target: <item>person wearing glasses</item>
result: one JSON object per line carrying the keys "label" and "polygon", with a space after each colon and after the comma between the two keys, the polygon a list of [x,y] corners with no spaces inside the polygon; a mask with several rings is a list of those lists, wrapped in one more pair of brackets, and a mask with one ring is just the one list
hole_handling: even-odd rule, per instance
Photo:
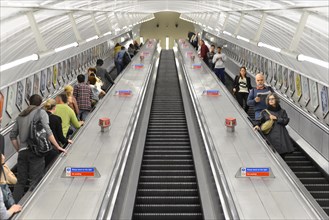
{"label": "person wearing glasses", "polygon": [[268,134],[264,134],[267,139],[280,155],[283,157],[287,154],[293,152],[294,150],[293,144],[289,134],[285,126],[289,123],[289,118],[285,110],[281,108],[280,103],[279,97],[274,93],[270,93],[266,98],[266,102],[267,108],[261,112],[259,121],[257,121],[257,125],[254,127],[256,130],[260,130],[262,124],[271,119],[274,121],[272,128]]}

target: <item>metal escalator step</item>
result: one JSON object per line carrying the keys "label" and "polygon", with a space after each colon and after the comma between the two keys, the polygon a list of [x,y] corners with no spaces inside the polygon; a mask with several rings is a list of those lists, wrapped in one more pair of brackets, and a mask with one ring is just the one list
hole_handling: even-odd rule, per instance
{"label": "metal escalator step", "polygon": [[195,176],[195,172],[194,169],[190,170],[177,170],[179,169],[173,170],[143,170],[142,168],[141,175],[146,176],[152,176],[156,175],[167,176]]}
{"label": "metal escalator step", "polygon": [[183,137],[174,137],[166,136],[168,137],[156,138],[148,137],[146,138],[146,142],[159,142],[163,141],[176,142],[189,142],[189,138]]}
{"label": "metal escalator step", "polygon": [[329,198],[329,191],[309,191],[312,195],[314,198]]}
{"label": "metal escalator step", "polygon": [[153,158],[154,159],[165,159],[163,158],[170,159],[174,159],[172,160],[179,159],[188,159],[192,158],[192,155],[188,154],[190,155],[175,155],[161,154],[163,155],[159,154],[161,155],[145,155],[143,156],[147,159]]}
{"label": "metal escalator step", "polygon": [[182,154],[184,155],[191,154],[191,150],[174,150],[176,149],[170,150],[164,150],[152,149],[148,149],[143,152],[148,155],[152,155],[155,154],[155,155],[163,153],[175,155],[182,155]]}
{"label": "metal escalator step", "polygon": [[187,133],[183,133],[174,132],[170,133],[156,134],[147,134],[148,138],[153,138],[151,139],[158,138],[180,138],[189,139],[189,137]]}
{"label": "metal escalator step", "polygon": [[324,177],[319,177],[313,178],[301,177],[303,178],[299,178],[302,183],[305,184],[312,184],[316,183],[320,184],[324,184],[328,183],[328,180]]}
{"label": "metal escalator step", "polygon": [[290,166],[291,170],[293,170],[295,172],[304,172],[302,171],[308,172],[313,171],[317,171],[317,168],[314,166]]}
{"label": "metal escalator step", "polygon": [[190,213],[201,212],[201,205],[199,204],[140,204],[136,205],[136,212],[151,213]]}
{"label": "metal escalator step", "polygon": [[139,204],[194,204],[199,202],[199,197],[197,196],[136,196],[136,203]]}
{"label": "metal escalator step", "polygon": [[190,142],[189,141],[187,142],[188,141],[175,142],[177,141],[173,142],[161,142],[147,141],[145,144],[145,146],[150,146],[154,145],[161,146],[178,146],[176,145],[185,146],[190,146]]}
{"label": "metal escalator step", "polygon": [[198,196],[198,190],[196,189],[138,189],[137,194],[139,196]]}
{"label": "metal escalator step", "polygon": [[322,177],[322,176],[321,172],[315,171],[317,172],[295,172],[296,176],[300,178],[309,177],[307,178],[318,177]]}
{"label": "metal escalator step", "polygon": [[178,164],[170,165],[161,165],[155,164],[157,165],[151,164],[142,164],[142,169],[143,171],[148,170],[187,170],[194,169],[194,165],[176,165]]}
{"label": "metal escalator step", "polygon": [[157,165],[193,165],[193,160],[191,159],[174,159],[170,160],[156,159],[144,159],[143,162],[144,165],[150,164]]}
{"label": "metal escalator step", "polygon": [[305,155],[305,153],[301,151],[295,151],[290,154],[288,155]]}
{"label": "metal escalator step", "polygon": [[329,184],[319,184],[315,182],[313,183],[315,184],[304,184],[305,187],[310,191],[325,191],[329,192]]}
{"label": "metal escalator step", "polygon": [[325,207],[329,206],[329,198],[315,198],[315,199],[318,203],[320,206],[327,206]]}
{"label": "metal escalator step", "polygon": [[300,155],[295,155],[297,156],[293,155],[286,155],[284,159],[286,161],[307,161],[308,159],[307,157]]}
{"label": "metal escalator step", "polygon": [[286,163],[290,166],[295,166],[297,165],[302,166],[304,165],[309,166],[313,165],[311,161],[286,161]]}
{"label": "metal escalator step", "polygon": [[144,148],[146,149],[144,150],[170,150],[174,149],[181,150],[188,150],[192,149],[188,146],[148,146]]}
{"label": "metal escalator step", "polygon": [[140,176],[140,181],[147,182],[145,181],[154,182],[186,182],[190,181],[191,182],[196,181],[196,176],[194,175],[190,175],[192,176]]}
{"label": "metal escalator step", "polygon": [[195,182],[139,182],[138,187],[140,189],[178,189],[196,189],[197,187],[197,183]]}
{"label": "metal escalator step", "polygon": [[134,213],[133,219],[140,220],[140,219],[145,220],[186,220],[199,220],[203,219],[203,216],[201,212],[197,213],[198,212],[194,213]]}

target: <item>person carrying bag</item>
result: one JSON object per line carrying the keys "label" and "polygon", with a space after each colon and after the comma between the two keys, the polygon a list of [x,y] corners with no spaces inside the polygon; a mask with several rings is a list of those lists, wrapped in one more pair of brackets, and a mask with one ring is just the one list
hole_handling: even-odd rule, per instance
{"label": "person carrying bag", "polygon": [[8,166],[4,163],[5,159],[4,155],[1,155],[1,159],[0,160],[1,164],[0,171],[0,185],[3,196],[4,203],[7,209],[9,209],[13,204],[14,206],[15,202],[11,191],[8,185],[9,184],[15,184],[17,183],[17,179],[13,172],[10,170]]}
{"label": "person carrying bag", "polygon": [[260,115],[260,120],[257,121],[257,125],[253,128],[256,130],[261,130],[265,137],[269,142],[282,157],[286,156],[285,155],[294,151],[294,147],[292,141],[288,132],[286,126],[289,122],[288,116],[285,110],[281,108],[280,103],[278,96],[274,93],[271,93],[267,96],[266,101],[267,109],[262,111]]}

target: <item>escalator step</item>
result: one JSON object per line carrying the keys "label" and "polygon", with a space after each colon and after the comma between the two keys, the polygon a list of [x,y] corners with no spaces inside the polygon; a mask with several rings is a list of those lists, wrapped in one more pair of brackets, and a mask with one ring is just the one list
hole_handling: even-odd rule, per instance
{"label": "escalator step", "polygon": [[295,172],[304,172],[302,171],[308,172],[317,171],[317,168],[314,166],[293,166],[289,167]]}
{"label": "escalator step", "polygon": [[189,181],[191,182],[196,181],[196,176],[140,176],[140,181],[147,182],[145,181],[152,182],[185,182]]}
{"label": "escalator step", "polygon": [[310,192],[314,198],[329,198],[329,191],[311,191],[310,189]]}
{"label": "escalator step", "polygon": [[191,150],[164,150],[152,149],[148,149],[143,152],[148,155],[156,154],[154,155],[158,154],[158,155],[162,153],[177,155],[191,154]]}
{"label": "escalator step", "polygon": [[315,199],[319,204],[321,206],[327,206],[325,207],[329,206],[329,198],[315,198]]}
{"label": "escalator step", "polygon": [[170,160],[158,159],[144,159],[143,162],[144,165],[150,165],[148,164],[159,165],[193,165],[193,160],[191,159],[174,159]]}
{"label": "escalator step", "polygon": [[194,169],[190,170],[157,170],[143,170],[142,168],[141,175],[146,176],[152,176],[156,175],[167,176],[195,176],[195,172]]}
{"label": "escalator step", "polygon": [[141,220],[139,219],[146,220],[169,220],[167,219],[174,220],[199,220],[203,219],[203,216],[201,212],[197,213],[134,213],[134,214],[133,218],[137,220]]}
{"label": "escalator step", "polygon": [[309,159],[304,156],[296,155],[297,156],[293,155],[286,155],[284,159],[286,161],[306,161]]}
{"label": "escalator step", "polygon": [[137,195],[140,196],[179,196],[198,196],[198,190],[196,189],[140,189],[137,191]]}
{"label": "escalator step", "polygon": [[286,163],[290,166],[305,166],[303,165],[307,166],[311,166],[313,165],[311,161],[286,161]]}
{"label": "escalator step", "polygon": [[136,196],[136,203],[139,204],[194,204],[199,202],[199,197],[197,196]]}
{"label": "escalator step", "polygon": [[188,154],[189,155],[176,155],[162,154],[164,155],[158,154],[160,155],[145,155],[143,156],[147,159],[174,159],[172,160],[179,159],[188,159],[192,158],[192,155]]}
{"label": "escalator step", "polygon": [[187,170],[194,169],[194,165],[190,164],[192,165],[175,165],[177,164],[171,165],[160,165],[148,164],[144,164],[143,163],[142,168],[143,171],[148,170]]}
{"label": "escalator step", "polygon": [[174,149],[181,150],[188,150],[192,149],[188,146],[148,146],[144,148],[146,149],[144,150],[170,150]]}
{"label": "escalator step", "polygon": [[141,189],[179,189],[196,189],[197,187],[197,186],[196,182],[139,182],[138,188]]}
{"label": "escalator step", "polygon": [[201,205],[197,204],[138,204],[140,205],[136,205],[136,212],[152,213],[192,213],[201,212]]}
{"label": "escalator step", "polygon": [[320,184],[324,184],[328,183],[327,179],[323,177],[318,177],[316,178],[299,178],[302,183],[305,184],[313,184],[315,183]]}
{"label": "escalator step", "polygon": [[182,146],[190,146],[190,142],[189,141],[173,142],[159,142],[149,141],[145,143],[145,146],[155,145],[162,146],[168,146],[166,145],[173,146],[179,145]]}
{"label": "escalator step", "polygon": [[304,178],[306,177],[310,178],[315,177],[322,177],[322,176],[321,172],[315,171],[317,172],[295,172],[296,176],[300,178]]}
{"label": "escalator step", "polygon": [[308,190],[313,191],[325,191],[329,192],[329,184],[319,184],[315,183],[317,184],[304,184],[304,185]]}

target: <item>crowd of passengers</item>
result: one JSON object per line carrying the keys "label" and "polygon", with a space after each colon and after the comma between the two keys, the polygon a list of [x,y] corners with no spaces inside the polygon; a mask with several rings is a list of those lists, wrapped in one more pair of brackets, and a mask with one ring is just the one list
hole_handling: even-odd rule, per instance
{"label": "crowd of passengers", "polygon": [[[43,125],[49,136],[49,140],[55,148],[44,157],[39,157],[29,150],[27,143],[29,125],[35,114],[34,110],[40,108],[42,101],[42,96],[35,94],[30,97],[30,106],[20,113],[10,134],[11,142],[18,153],[17,168],[17,179],[4,162],[4,156],[0,158],[1,163],[0,176],[0,186],[8,188],[8,184],[15,184],[13,195],[3,195],[0,189],[0,211],[2,219],[9,218],[12,214],[21,211],[21,206],[17,204],[24,194],[25,189],[28,185],[33,188],[43,176],[45,168],[62,152],[66,153],[65,147],[73,141],[70,138],[74,131],[82,126],[85,120],[92,109],[101,98],[105,96],[106,92],[114,83],[113,79],[107,70],[102,67],[104,61],[100,59],[96,61],[96,68],[88,68],[87,81],[82,73],[76,77],[78,82],[74,87],[70,85],[65,86],[64,93],[59,94],[56,98],[47,100],[43,107],[44,111],[40,112]],[[289,118],[285,110],[281,108],[279,98],[273,91],[271,87],[265,85],[264,76],[261,72],[255,76],[256,85],[253,89],[245,67],[241,67],[239,74],[235,77],[233,85],[233,92],[238,102],[247,113],[250,105],[253,107],[255,115],[254,126],[254,130],[261,130],[261,126],[270,119],[273,123],[270,132],[264,135],[279,154],[283,157],[287,154],[294,151],[293,144],[285,126],[289,123]],[[217,52],[215,52],[215,45],[211,45],[209,50],[203,39],[199,40],[198,33],[189,33],[188,37],[190,42],[198,52],[199,57],[205,62],[223,84],[225,84],[225,63],[227,59],[226,55],[221,52],[221,47],[217,46]],[[118,76],[139,50],[139,44],[135,40],[126,51],[125,47],[118,44],[115,47],[115,65],[116,67]]]}
{"label": "crowd of passengers", "polygon": [[[111,76],[109,71],[102,67],[105,62],[101,59],[97,59],[95,67],[90,67],[86,74],[81,74],[77,76],[77,84],[73,86],[67,84],[64,88],[64,92],[57,95],[55,99],[49,99],[41,106],[43,101],[41,96],[37,94],[32,95],[29,100],[29,106],[20,113],[10,133],[10,138],[14,148],[18,152],[17,165],[17,178],[8,167],[5,163],[5,159],[3,155],[0,158],[1,165],[0,170],[0,219],[7,219],[15,213],[21,211],[22,207],[17,204],[21,199],[28,188],[33,189],[42,178],[46,170],[58,156],[61,152],[66,153],[66,146],[73,143],[71,138],[75,131],[81,127],[91,111],[100,99],[104,97],[111,86],[115,83]],[[35,155],[29,148],[27,143],[29,136],[30,125],[39,108],[44,109],[39,112],[42,125],[46,131],[50,142],[53,146],[52,150],[42,157]],[[129,45],[128,51],[124,46],[117,43],[114,50],[114,61],[118,76],[129,63],[131,59],[139,50],[141,45],[135,41]],[[14,190],[12,194],[9,186],[14,185]]]}
{"label": "crowd of passengers", "polygon": [[[249,107],[253,107],[255,117],[253,121],[254,127],[255,130],[259,130],[263,133],[265,137],[282,157],[289,153],[293,152],[294,150],[293,144],[285,126],[289,123],[289,118],[285,110],[280,107],[280,100],[271,87],[265,85],[264,74],[261,72],[255,75],[256,88],[251,87],[251,81],[249,76],[247,76],[247,69],[243,65],[233,82],[233,94],[236,98],[240,106],[248,113]],[[189,32],[188,35],[188,39],[191,44],[197,51],[199,57],[215,74],[221,82],[225,85],[225,63],[227,60],[227,56],[222,51],[222,47],[217,45],[217,52],[215,52],[216,45],[210,45],[209,49],[204,40],[199,38],[199,33]],[[266,122],[268,125],[268,120],[273,122],[269,132],[262,131],[262,127]]]}

